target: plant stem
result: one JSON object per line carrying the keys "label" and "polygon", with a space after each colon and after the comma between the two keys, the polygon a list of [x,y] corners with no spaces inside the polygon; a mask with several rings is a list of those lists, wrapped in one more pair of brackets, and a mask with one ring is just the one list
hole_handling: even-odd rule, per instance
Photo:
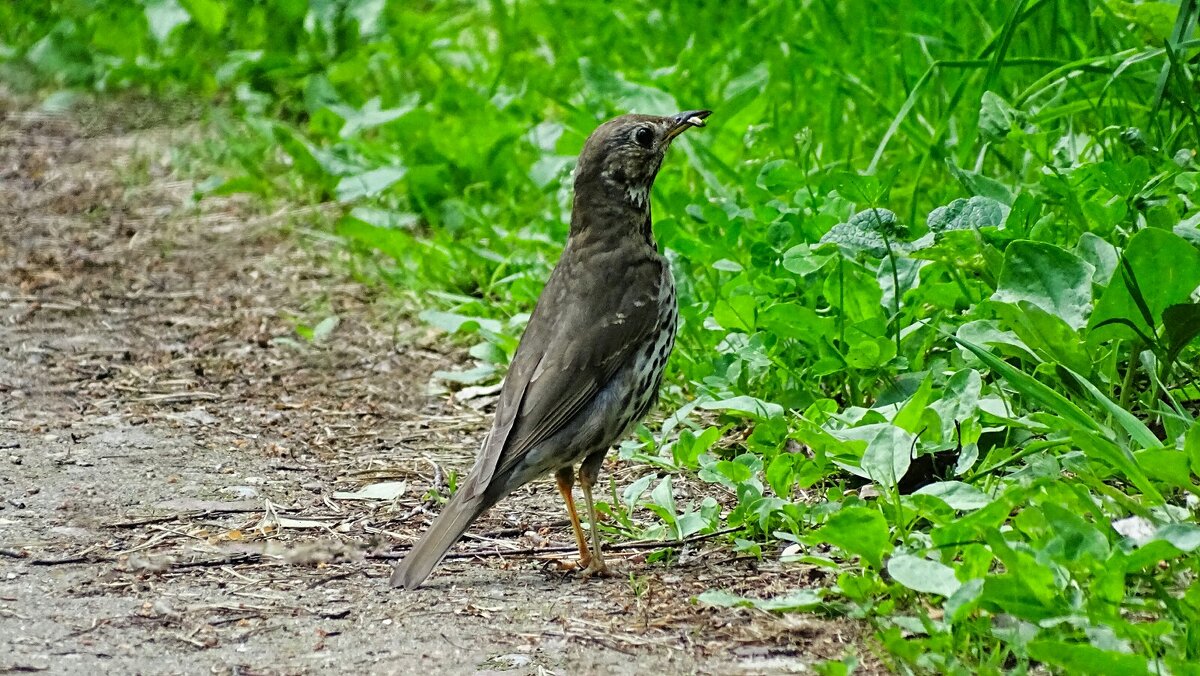
{"label": "plant stem", "polygon": [[1136,367],[1136,359],[1142,348],[1142,344],[1134,341],[1131,345],[1130,353],[1121,389],[1119,405],[1124,409],[1128,410],[1130,406]]}

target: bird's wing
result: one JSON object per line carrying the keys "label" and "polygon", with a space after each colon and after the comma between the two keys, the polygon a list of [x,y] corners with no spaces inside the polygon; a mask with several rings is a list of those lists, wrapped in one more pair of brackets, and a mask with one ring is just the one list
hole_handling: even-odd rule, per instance
{"label": "bird's wing", "polygon": [[575,417],[656,329],[659,315],[658,302],[665,264],[659,257],[647,258],[634,263],[614,261],[622,270],[600,284],[560,263],[552,274],[525,331],[501,391],[495,419],[477,463],[463,488],[476,496],[485,492],[493,477],[510,469],[534,446],[557,433]]}

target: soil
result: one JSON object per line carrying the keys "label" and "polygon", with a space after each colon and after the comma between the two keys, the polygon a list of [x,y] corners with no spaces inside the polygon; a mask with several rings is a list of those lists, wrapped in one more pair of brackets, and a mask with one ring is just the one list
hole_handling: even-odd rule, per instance
{"label": "soil", "polygon": [[[179,150],[204,133],[203,126],[115,107],[50,115],[10,96],[0,96],[0,673],[281,674],[338,673],[789,673],[854,651],[875,670],[856,624],[813,616],[706,607],[692,598],[710,588],[765,596],[811,585],[808,572],[734,556],[717,538],[680,545],[671,565],[647,561],[648,547],[613,548],[611,557],[627,576],[579,581],[567,568],[573,539],[551,479],[527,486],[486,515],[422,589],[409,593],[388,588],[389,567],[427,526],[452,473],[468,467],[489,420],[487,408],[430,392],[430,374],[461,359],[458,349],[402,319],[394,302],[348,277],[338,252],[302,231],[338,211],[337,205],[266,207],[250,198],[195,198],[195,185],[178,166]],[[620,490],[648,470],[610,460],[604,477]],[[324,341],[302,339],[296,329],[336,315],[340,321]],[[380,492],[375,500],[349,494],[368,485]]]}

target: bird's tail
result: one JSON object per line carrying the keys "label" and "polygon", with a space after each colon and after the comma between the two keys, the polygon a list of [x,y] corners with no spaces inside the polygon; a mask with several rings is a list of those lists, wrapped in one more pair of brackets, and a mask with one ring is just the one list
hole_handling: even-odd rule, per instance
{"label": "bird's tail", "polygon": [[396,567],[390,580],[391,588],[402,587],[410,590],[419,586],[429,575],[433,569],[444,557],[451,546],[458,541],[467,528],[495,501],[486,499],[485,495],[466,496],[467,491],[460,490],[448,503],[427,532]]}

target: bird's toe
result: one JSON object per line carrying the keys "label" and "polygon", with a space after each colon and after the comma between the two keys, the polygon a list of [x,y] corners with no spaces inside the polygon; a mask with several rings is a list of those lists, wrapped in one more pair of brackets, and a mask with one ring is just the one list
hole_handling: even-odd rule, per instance
{"label": "bird's toe", "polygon": [[610,577],[614,575],[613,571],[607,566],[603,559],[594,556],[579,573],[580,579],[588,579],[594,577]]}

